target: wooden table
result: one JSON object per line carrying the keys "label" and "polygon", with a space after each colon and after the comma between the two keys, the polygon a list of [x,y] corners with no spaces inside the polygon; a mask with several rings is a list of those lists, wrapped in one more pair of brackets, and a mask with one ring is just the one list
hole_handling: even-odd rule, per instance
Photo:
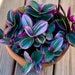
{"label": "wooden table", "polygon": [[[41,71],[40,75],[75,75],[75,48],[71,47],[69,49],[61,60],[56,64],[52,66],[50,66],[46,68],[44,68],[42,72]],[[0,44],[0,75],[22,75],[21,68],[18,64],[14,62],[14,61],[7,53],[5,47],[5,45]],[[3,28],[4,30],[4,26],[6,18],[7,13],[9,9],[12,9],[23,5],[24,0],[3,0],[1,5],[0,8],[0,28]],[[73,7],[72,8],[72,12],[75,12],[75,8],[74,10],[75,6],[75,0],[61,0],[62,2],[63,7],[65,10],[66,12],[69,6]],[[52,3],[57,4],[57,0],[36,0],[40,3]]]}

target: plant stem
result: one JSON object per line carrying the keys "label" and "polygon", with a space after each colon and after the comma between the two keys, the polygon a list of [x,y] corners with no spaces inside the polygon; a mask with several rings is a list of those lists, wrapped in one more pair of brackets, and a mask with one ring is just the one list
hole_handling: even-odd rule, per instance
{"label": "plant stem", "polygon": [[60,4],[59,7],[63,13],[64,15],[65,17],[66,15],[66,14],[62,6]]}
{"label": "plant stem", "polygon": [[26,0],[24,0],[24,5],[26,5]]}
{"label": "plant stem", "polygon": [[58,0],[58,10],[59,12],[61,0]]}

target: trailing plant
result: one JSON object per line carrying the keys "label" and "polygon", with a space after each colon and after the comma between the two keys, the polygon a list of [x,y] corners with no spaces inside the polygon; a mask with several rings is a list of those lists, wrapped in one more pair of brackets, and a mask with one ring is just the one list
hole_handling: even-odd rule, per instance
{"label": "trailing plant", "polygon": [[75,16],[71,14],[71,7],[69,7],[67,14],[66,14],[61,5],[59,0],[58,6],[53,4],[39,4],[35,1],[32,1],[30,5],[24,7],[24,6],[19,8],[19,10],[15,12],[13,10],[9,10],[7,17],[5,29],[4,32],[1,28],[0,31],[0,43],[6,44],[11,47],[14,52],[18,54],[23,55],[24,59],[26,60],[27,64],[24,65],[23,70],[25,73],[26,74],[33,68],[35,68],[36,71],[40,71],[42,69],[42,65],[45,63],[52,63],[56,62],[59,57],[68,49],[69,45],[75,46]]}

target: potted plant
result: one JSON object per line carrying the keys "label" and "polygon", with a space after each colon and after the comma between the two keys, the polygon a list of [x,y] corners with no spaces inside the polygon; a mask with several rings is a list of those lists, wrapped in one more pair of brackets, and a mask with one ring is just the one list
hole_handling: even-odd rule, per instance
{"label": "potted plant", "polygon": [[35,1],[32,0],[30,3],[31,4],[26,4],[26,0],[23,7],[19,7],[18,9],[14,10],[9,10],[7,16],[7,18],[5,26],[5,30],[0,29],[0,43],[2,43],[8,45],[6,48],[10,56],[20,64],[23,68],[24,73],[27,74],[33,67],[38,73],[42,68],[44,66],[48,66],[52,64],[55,64],[65,53],[68,49],[70,45],[75,46],[75,16],[71,14],[71,7],[69,7],[67,14],[65,12],[62,7],[60,3],[62,1],[58,0],[58,5],[50,4],[39,4]]}

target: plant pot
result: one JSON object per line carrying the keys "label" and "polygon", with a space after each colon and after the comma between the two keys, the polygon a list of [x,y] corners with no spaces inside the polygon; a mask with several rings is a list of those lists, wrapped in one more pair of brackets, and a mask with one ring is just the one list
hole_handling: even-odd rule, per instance
{"label": "plant pot", "polygon": [[[13,51],[9,46],[6,46],[7,51],[12,58],[18,63],[21,64],[19,65],[23,67],[26,63],[27,63],[24,58],[23,58],[14,52]],[[57,63],[64,55],[68,49],[69,47],[69,43],[67,47],[67,48],[63,50],[63,53],[57,58],[55,62],[49,63],[43,63],[43,67],[46,67]],[[20,11],[18,12],[23,13],[24,10],[22,9],[24,6],[23,7],[19,7],[19,8],[12,10],[15,12]],[[25,3],[26,3],[26,2],[25,1]]]}
{"label": "plant pot", "polygon": [[[13,10],[10,10],[7,15],[7,20],[5,26],[5,28],[6,32],[4,32],[1,30],[0,29],[1,35],[0,34],[1,42],[9,45],[7,46],[6,47],[7,51],[12,58],[23,67],[26,74],[34,67],[37,71],[38,67],[41,69],[40,65],[42,65],[42,67],[46,67],[57,63],[64,55],[68,49],[69,47],[69,45],[75,45],[75,40],[74,36],[75,34],[74,30],[71,29],[70,26],[69,20],[74,22],[73,16],[69,16],[70,12],[70,8],[68,11],[68,15],[67,17],[61,5],[60,4],[60,0],[59,0],[58,5],[58,9],[57,6],[52,4],[46,5],[38,4],[38,3],[34,1],[30,2],[27,3],[25,0],[24,5],[24,6],[18,8]],[[60,11],[61,9],[62,13]],[[74,29],[73,26],[72,28]],[[2,34],[4,33],[4,35]]]}

